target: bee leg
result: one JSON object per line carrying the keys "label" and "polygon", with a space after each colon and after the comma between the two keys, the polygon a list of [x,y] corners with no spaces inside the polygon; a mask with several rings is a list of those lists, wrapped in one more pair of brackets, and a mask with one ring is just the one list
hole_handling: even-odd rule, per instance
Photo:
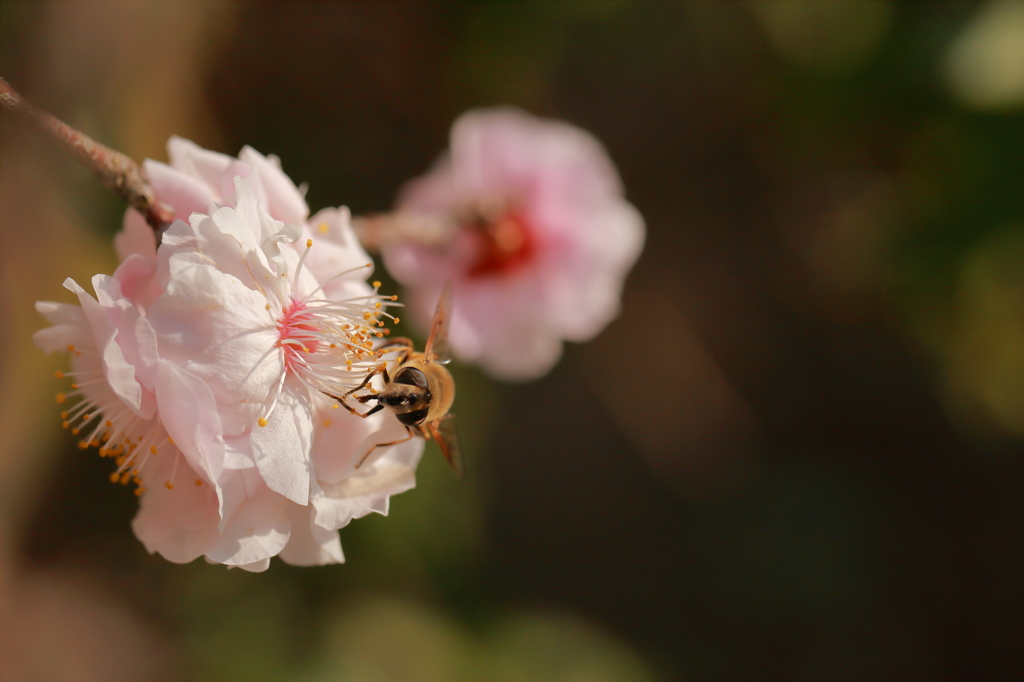
{"label": "bee leg", "polygon": [[[387,371],[386,364],[381,363],[369,371],[360,384],[343,395],[339,396],[324,392],[328,396],[336,400],[352,414],[361,418],[365,418],[377,411],[381,406],[379,405],[368,412],[364,414],[359,412],[353,407],[347,403],[346,399],[355,392],[365,388],[371,379],[379,373],[383,373],[386,382],[390,384],[390,378]],[[356,399],[363,404],[374,396],[363,396]]]}
{"label": "bee leg", "polygon": [[[379,443],[371,447],[363,456],[355,466],[357,470],[373,452],[377,448],[390,446],[406,442],[412,439],[416,433],[411,429],[407,428],[408,434],[406,438],[384,443]],[[382,407],[378,404],[378,408]]]}

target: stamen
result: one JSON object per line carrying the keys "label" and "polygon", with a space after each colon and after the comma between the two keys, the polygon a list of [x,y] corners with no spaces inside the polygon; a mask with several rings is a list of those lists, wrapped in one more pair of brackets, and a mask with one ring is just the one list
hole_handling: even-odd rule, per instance
{"label": "stamen", "polygon": [[305,251],[302,253],[295,271],[295,275],[293,281],[297,287],[300,280],[300,275],[304,262],[312,247],[312,239],[307,239]]}

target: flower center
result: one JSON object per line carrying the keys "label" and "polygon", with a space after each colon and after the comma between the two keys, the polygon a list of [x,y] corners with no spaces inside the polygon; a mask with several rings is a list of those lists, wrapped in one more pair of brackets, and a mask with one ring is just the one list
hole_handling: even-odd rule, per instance
{"label": "flower center", "polygon": [[300,353],[314,353],[318,351],[321,342],[317,335],[318,329],[314,324],[315,320],[315,314],[304,302],[293,299],[285,309],[281,318],[278,323],[279,339],[279,344],[284,350],[286,368],[290,372],[295,372],[301,364]]}
{"label": "flower center", "polygon": [[[389,335],[390,329],[385,328],[387,318],[398,324],[399,319],[384,309],[396,305],[396,296],[379,295],[380,282],[374,282],[372,293],[339,300],[318,297],[324,286],[301,298],[291,296],[277,315],[278,341],[265,357],[278,348],[283,355],[284,367],[268,399],[264,413],[256,422],[262,427],[266,427],[285,386],[286,379],[291,375],[315,394],[323,393],[329,396],[338,396],[359,385],[367,373],[379,365],[383,351],[374,348],[374,341]],[[338,277],[357,271],[370,264],[338,273]],[[307,240],[307,254],[312,245],[312,240]],[[273,307],[268,299],[267,310]]]}
{"label": "flower center", "polygon": [[471,277],[480,277],[497,275],[514,271],[520,268],[531,260],[535,251],[535,243],[527,223],[520,213],[513,211],[507,211],[491,219],[483,217],[479,218],[468,225],[478,240],[478,257],[467,274]]}

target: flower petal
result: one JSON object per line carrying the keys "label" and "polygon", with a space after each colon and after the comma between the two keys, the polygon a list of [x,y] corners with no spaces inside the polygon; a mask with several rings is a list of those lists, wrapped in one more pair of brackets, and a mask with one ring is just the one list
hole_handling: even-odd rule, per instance
{"label": "flower petal", "polygon": [[254,426],[251,433],[252,450],[257,467],[268,487],[300,505],[308,504],[311,486],[316,484],[309,455],[313,429],[312,414],[308,389],[295,378],[288,378],[265,427]]}
{"label": "flower petal", "polygon": [[298,566],[310,566],[345,563],[338,532],[321,527],[315,523],[315,509],[290,504],[291,532],[288,543],[279,556],[284,562]]}
{"label": "flower petal", "polygon": [[[206,553],[217,539],[219,518],[217,494],[209,485],[203,485],[187,462],[181,460],[175,468],[174,459],[184,456],[173,446],[153,456],[143,472],[149,486],[140,501],[140,508],[132,522],[133,531],[150,553],[158,552],[167,560],[177,563],[187,563]],[[166,486],[167,481],[173,485],[170,489]]]}
{"label": "flower petal", "polygon": [[277,219],[295,225],[300,225],[308,218],[309,210],[302,195],[291,180],[282,170],[277,157],[266,157],[247,145],[240,152],[239,159],[253,167],[263,186],[267,203],[267,211]]}

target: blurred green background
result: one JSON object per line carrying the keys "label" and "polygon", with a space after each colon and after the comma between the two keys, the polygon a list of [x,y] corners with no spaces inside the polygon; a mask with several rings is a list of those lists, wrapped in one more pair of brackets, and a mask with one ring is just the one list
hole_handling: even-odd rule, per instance
{"label": "blurred green background", "polygon": [[1007,680],[1024,675],[1024,98],[1024,3],[847,1],[510,3],[1,2],[0,73],[27,98],[132,157],[165,159],[164,142],[173,133],[233,155],[245,144],[280,156],[291,178],[308,184],[311,209],[347,203],[356,213],[386,210],[402,182],[424,171],[446,143],[449,124],[465,108],[507,103],[584,126],[605,142],[649,228],[646,251],[625,286],[623,314],[593,343],[571,347],[550,377],[527,385],[497,385],[471,368],[457,367],[459,419],[472,473],[460,484],[429,445],[416,489],[392,500],[391,515],[358,520],[341,532],[347,565],[301,570],[277,562],[258,575],[197,563],[181,567],[147,555],[129,531],[136,499],[107,481],[108,462],[78,450],[59,428],[52,375],[62,360],[42,356],[29,338],[44,323],[31,306],[36,299],[71,300],[60,281],[114,270],[111,240],[124,206],[71,160],[20,121],[1,116],[2,324],[0,339],[0,662],[6,680],[475,681]]}

